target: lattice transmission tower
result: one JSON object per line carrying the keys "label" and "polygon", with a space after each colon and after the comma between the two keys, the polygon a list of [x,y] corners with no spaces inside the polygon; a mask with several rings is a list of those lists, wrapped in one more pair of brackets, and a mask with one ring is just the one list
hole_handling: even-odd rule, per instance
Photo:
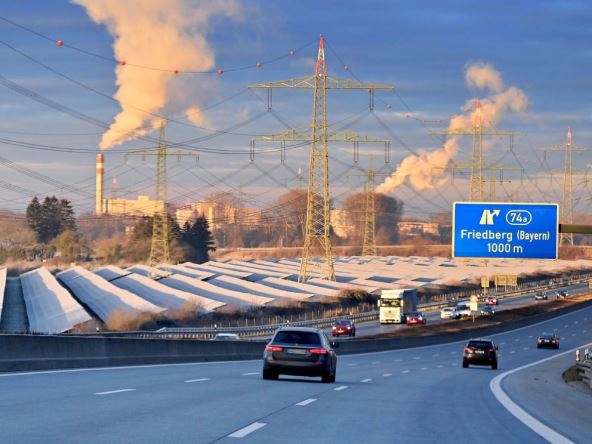
{"label": "lattice transmission tower", "polygon": [[[574,151],[579,152],[592,151],[592,148],[575,147],[572,142],[572,133],[571,128],[568,128],[566,143],[562,145],[541,148],[545,153],[549,151],[559,152],[564,151],[565,155],[563,174],[563,184],[562,203],[560,213],[560,224],[574,224],[574,203],[573,180],[574,176],[583,176],[587,179],[587,173],[583,172],[574,172],[572,157]],[[560,245],[565,244],[574,245],[573,233],[560,233]]]}
{"label": "lattice transmission tower", "polygon": [[199,160],[199,154],[188,151],[176,150],[173,152],[169,152],[166,142],[165,135],[165,123],[161,122],[160,129],[159,142],[156,149],[131,150],[126,153],[124,157],[131,156],[140,156],[144,159],[145,157],[152,156],[156,156],[156,165],[155,196],[156,204],[154,208],[152,240],[149,262],[150,267],[155,267],[160,264],[166,264],[171,262],[170,258],[169,241],[169,219],[167,207],[168,190],[167,159],[168,156],[176,156],[180,162],[182,157],[191,157]]}
{"label": "lattice transmission tower", "polygon": [[483,144],[483,136],[510,136],[512,142],[514,136],[522,136],[526,133],[514,132],[487,126],[483,126],[481,112],[481,103],[477,99],[476,106],[476,110],[472,128],[462,128],[447,130],[440,130],[432,131],[431,134],[438,135],[454,136],[469,135],[473,136],[471,160],[470,191],[469,201],[474,202],[484,201],[484,167]]}
{"label": "lattice transmission tower", "polygon": [[[329,130],[327,96],[328,90],[336,89],[357,90],[367,90],[369,94],[369,108],[374,109],[374,90],[391,90],[395,87],[390,85],[363,82],[356,80],[337,78],[327,75],[324,39],[321,35],[320,39],[314,75],[278,81],[249,85],[249,88],[262,88],[268,90],[268,108],[271,109],[272,90],[276,88],[313,89],[313,109],[311,127],[305,130],[290,130],[274,135],[256,138],[250,142],[253,154],[255,140],[287,142],[292,141],[309,142],[311,146],[310,153],[306,220],[305,235],[299,277],[299,282],[304,282],[315,274],[334,281],[335,275],[330,236],[330,212],[328,143],[335,141],[353,142],[356,148],[359,142],[380,142],[388,144],[388,140],[365,137],[349,132],[331,134]],[[314,257],[315,248],[320,250],[320,256]]]}

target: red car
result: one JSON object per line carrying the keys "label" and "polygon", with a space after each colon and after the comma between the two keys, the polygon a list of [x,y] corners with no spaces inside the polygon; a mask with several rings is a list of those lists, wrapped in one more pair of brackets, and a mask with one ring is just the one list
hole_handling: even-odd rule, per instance
{"label": "red car", "polygon": [[426,324],[426,319],[421,312],[415,311],[417,312],[410,312],[406,314],[406,324],[409,325]]}
{"label": "red car", "polygon": [[334,337],[342,335],[355,336],[356,332],[356,328],[353,321],[347,319],[343,319],[338,321],[333,325],[332,330],[332,336]]}
{"label": "red car", "polygon": [[498,300],[496,297],[490,296],[485,299],[485,304],[488,305],[498,305]]}

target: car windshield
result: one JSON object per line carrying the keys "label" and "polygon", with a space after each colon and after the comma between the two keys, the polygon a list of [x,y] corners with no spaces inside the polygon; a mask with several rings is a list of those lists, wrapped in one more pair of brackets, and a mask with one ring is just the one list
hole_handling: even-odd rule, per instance
{"label": "car windshield", "polygon": [[421,313],[419,312],[411,312],[407,315],[410,316],[421,316]]}
{"label": "car windshield", "polygon": [[469,347],[472,347],[480,349],[488,348],[492,348],[493,346],[493,344],[491,342],[487,341],[470,341],[468,344]]}
{"label": "car windshield", "polygon": [[293,331],[281,331],[276,334],[273,342],[276,343],[288,344],[311,345],[321,345],[321,341],[320,336],[316,333],[311,332]]}
{"label": "car windshield", "polygon": [[547,333],[543,333],[543,334],[539,336],[544,339],[551,339],[555,337],[554,334]]}
{"label": "car windshield", "polygon": [[401,300],[399,299],[381,299],[380,302],[382,307],[400,307],[401,305]]}
{"label": "car windshield", "polygon": [[351,321],[347,320],[340,320],[342,321],[338,321],[337,324],[338,325],[346,326],[350,326],[351,325]]}

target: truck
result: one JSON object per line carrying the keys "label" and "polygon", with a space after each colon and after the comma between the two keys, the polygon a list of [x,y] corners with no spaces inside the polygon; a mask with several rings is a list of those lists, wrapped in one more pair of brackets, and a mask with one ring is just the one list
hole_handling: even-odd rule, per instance
{"label": "truck", "polygon": [[382,290],[378,301],[379,313],[379,320],[380,324],[395,323],[405,323],[405,313],[417,310],[417,293],[416,289],[394,289],[392,290]]}

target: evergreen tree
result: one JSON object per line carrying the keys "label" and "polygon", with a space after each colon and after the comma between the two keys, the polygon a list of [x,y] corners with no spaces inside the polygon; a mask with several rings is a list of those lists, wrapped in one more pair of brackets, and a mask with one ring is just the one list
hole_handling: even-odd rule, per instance
{"label": "evergreen tree", "polygon": [[26,218],[28,226],[37,234],[38,232],[40,217],[41,209],[41,205],[36,195],[27,207],[26,212]]}
{"label": "evergreen tree", "polygon": [[181,233],[181,239],[186,248],[186,260],[197,263],[203,263],[209,261],[209,253],[216,250],[211,232],[210,232],[208,222],[204,216],[200,216],[196,220],[193,225],[185,224]]}
{"label": "evergreen tree", "polygon": [[75,216],[70,201],[63,199],[59,200],[54,196],[46,196],[42,204],[35,196],[27,207],[27,224],[35,231],[38,243],[48,243],[64,231],[67,230],[75,231]]}

